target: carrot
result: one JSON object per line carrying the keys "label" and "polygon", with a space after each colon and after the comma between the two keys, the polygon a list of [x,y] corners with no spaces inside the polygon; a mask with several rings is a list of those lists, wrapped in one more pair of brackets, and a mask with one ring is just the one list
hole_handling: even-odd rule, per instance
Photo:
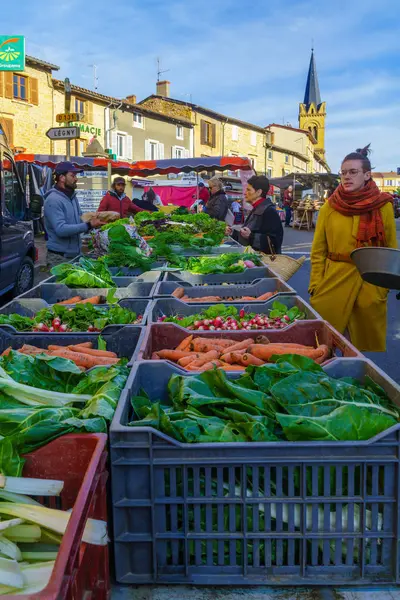
{"label": "carrot", "polygon": [[216,349],[216,347],[221,348],[227,348],[234,345],[235,341],[224,338],[203,338],[199,337],[193,339],[191,343],[191,347],[194,351],[199,352],[207,352]]}
{"label": "carrot", "polygon": [[206,353],[205,353],[199,358],[190,363],[190,368],[196,368],[201,367],[205,364],[213,360],[215,360],[219,358],[220,354],[221,353],[215,350],[213,350]]}
{"label": "carrot", "polygon": [[313,359],[323,357],[326,351],[325,349],[321,350],[304,346],[302,348],[288,344],[271,343],[267,345],[261,344],[253,344],[248,348],[248,352],[254,356],[266,362],[274,355],[295,354],[306,356]]}
{"label": "carrot", "polygon": [[168,349],[164,349],[157,352],[157,353],[160,359],[169,360],[176,362],[181,358],[187,357],[188,356],[192,354],[194,354],[188,351],[181,351]]}
{"label": "carrot", "polygon": [[193,335],[189,335],[181,341],[179,345],[177,346],[176,350],[182,351],[189,350],[190,343],[193,339]]}
{"label": "carrot", "polygon": [[101,298],[100,294],[99,296],[95,296],[78,301],[76,304],[88,304],[97,305],[101,303],[102,296]]}
{"label": "carrot", "polygon": [[215,350],[217,350],[220,354],[224,352],[225,348],[224,347],[219,345],[212,341],[207,341],[209,340],[205,339],[203,341],[195,343],[197,344],[195,345],[191,344],[191,349],[196,352],[205,353]]}
{"label": "carrot", "polygon": [[192,364],[188,365],[187,370],[193,371],[197,371],[201,370],[202,371],[212,369],[216,366],[217,367],[218,367],[222,364],[220,360],[214,360],[205,363],[201,366],[197,367],[192,367]]}
{"label": "carrot", "polygon": [[241,365],[233,365],[225,363],[222,363],[219,367],[227,371],[243,371],[244,367]]}
{"label": "carrot", "polygon": [[81,296],[75,296],[71,298],[60,302],[56,303],[56,305],[62,305],[75,304],[80,301],[82,300]]}
{"label": "carrot", "polygon": [[245,301],[255,301],[256,299],[256,297],[250,296],[244,296],[236,300]]}
{"label": "carrot", "polygon": [[100,350],[93,349],[89,348],[82,349],[81,347],[73,345],[68,345],[68,349],[73,351],[74,352],[79,352],[93,356],[101,357],[114,358],[118,358],[118,355],[115,353],[110,351]]}
{"label": "carrot", "polygon": [[257,301],[262,301],[267,300],[272,297],[272,296],[276,294],[276,292],[268,292],[261,295],[256,298]]}
{"label": "carrot", "polygon": [[184,288],[182,287],[177,287],[172,294],[172,296],[179,299],[183,297],[185,292]]}
{"label": "carrot", "polygon": [[252,338],[248,338],[240,342],[235,343],[229,347],[229,352],[235,352],[240,350],[244,350],[248,348],[248,346],[254,343],[254,339]]}
{"label": "carrot", "polygon": [[316,349],[320,354],[315,357],[314,359],[317,364],[322,364],[328,358],[330,354],[330,350],[328,346],[324,344],[320,344],[322,345],[319,345],[317,349]]}
{"label": "carrot", "polygon": [[87,369],[97,366],[104,365],[111,365],[117,363],[119,360],[114,358],[96,357],[85,354],[77,352],[73,352],[64,348],[51,351],[50,354],[52,356],[58,356],[62,358],[68,359],[74,362],[77,366],[81,366]]}
{"label": "carrot", "polygon": [[198,354],[195,353],[191,355],[186,357],[184,357],[182,358],[177,361],[177,364],[182,367],[185,368],[192,362],[200,358],[201,358],[202,354],[198,353]]}
{"label": "carrot", "polygon": [[76,347],[85,348],[91,348],[93,347],[93,343],[91,342],[82,342],[84,343],[75,344]]}
{"label": "carrot", "polygon": [[241,364],[246,367],[250,365],[260,366],[265,364],[263,360],[260,359],[249,353],[245,353],[240,356],[240,364]]}
{"label": "carrot", "polygon": [[245,349],[241,350],[239,350],[235,352],[229,352],[221,356],[221,360],[229,364],[234,364],[236,363],[241,364],[241,355],[245,353]]}
{"label": "carrot", "polygon": [[42,353],[48,353],[48,350],[36,347],[28,344],[24,344],[18,351],[19,352],[28,355],[34,355]]}

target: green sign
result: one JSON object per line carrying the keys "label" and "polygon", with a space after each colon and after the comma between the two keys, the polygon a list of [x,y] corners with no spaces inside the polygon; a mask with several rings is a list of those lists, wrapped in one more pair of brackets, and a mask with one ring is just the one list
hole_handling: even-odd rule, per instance
{"label": "green sign", "polygon": [[87,124],[79,122],[72,122],[68,125],[79,127],[81,133],[84,133],[96,136],[96,137],[101,136],[101,128],[98,128],[91,124]]}
{"label": "green sign", "polygon": [[25,36],[12,36],[0,35],[0,71],[23,71],[25,68]]}

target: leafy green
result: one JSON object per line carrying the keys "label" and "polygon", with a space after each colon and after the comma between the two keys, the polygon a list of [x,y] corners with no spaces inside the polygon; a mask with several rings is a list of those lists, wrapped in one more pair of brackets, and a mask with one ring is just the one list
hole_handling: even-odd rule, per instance
{"label": "leafy green", "polygon": [[[223,254],[216,256],[199,256],[184,258],[186,257],[178,257],[175,262],[171,262],[171,266],[175,266],[182,270],[185,270],[195,274],[206,274],[229,273],[242,272],[247,268],[243,260],[243,254],[237,253],[231,253],[229,254]],[[260,266],[261,262],[258,257],[254,257],[252,261]]]}
{"label": "leafy green", "polygon": [[111,274],[103,259],[93,260],[83,257],[82,256],[77,264],[63,263],[52,268],[51,273],[55,276],[58,283],[63,283],[69,287],[94,288],[111,288],[115,287]]}

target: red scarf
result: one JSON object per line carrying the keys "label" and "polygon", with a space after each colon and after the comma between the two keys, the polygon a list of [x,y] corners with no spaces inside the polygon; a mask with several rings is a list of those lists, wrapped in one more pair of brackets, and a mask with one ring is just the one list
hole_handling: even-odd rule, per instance
{"label": "red scarf", "polygon": [[383,221],[380,209],[387,203],[393,201],[393,197],[387,193],[382,193],[374,181],[370,179],[363,189],[353,192],[346,192],[341,183],[329,199],[330,205],[341,214],[345,216],[360,216],[360,223],[357,235],[357,247],[368,246],[386,246],[386,239]]}

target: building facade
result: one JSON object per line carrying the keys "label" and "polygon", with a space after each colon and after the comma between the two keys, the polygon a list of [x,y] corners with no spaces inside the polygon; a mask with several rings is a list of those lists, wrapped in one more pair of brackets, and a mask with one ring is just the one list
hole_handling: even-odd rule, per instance
{"label": "building facade", "polygon": [[26,65],[24,71],[14,73],[6,71],[0,73],[0,124],[7,137],[8,143],[15,151],[47,154],[52,152],[52,143],[46,136],[46,132],[55,121],[54,89],[52,79],[52,71],[58,71],[60,67],[26,55]]}
{"label": "building facade", "polygon": [[383,192],[387,192],[392,194],[400,191],[400,172],[389,171],[387,172],[372,172],[373,178],[379,188]]}

